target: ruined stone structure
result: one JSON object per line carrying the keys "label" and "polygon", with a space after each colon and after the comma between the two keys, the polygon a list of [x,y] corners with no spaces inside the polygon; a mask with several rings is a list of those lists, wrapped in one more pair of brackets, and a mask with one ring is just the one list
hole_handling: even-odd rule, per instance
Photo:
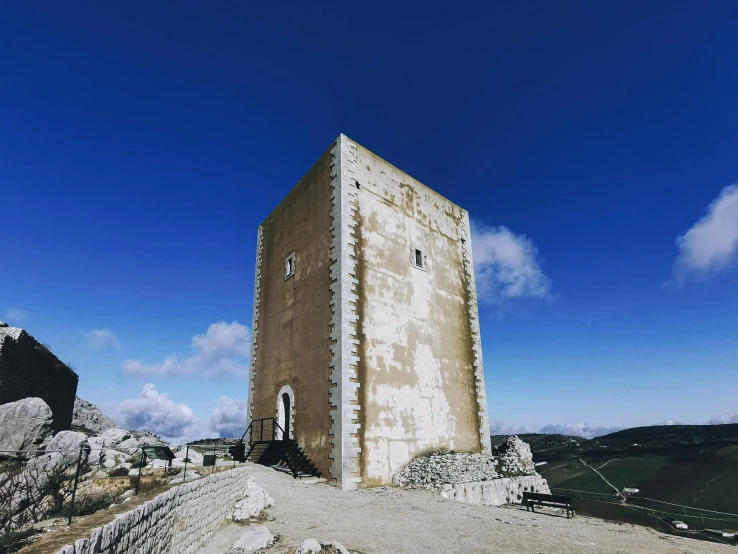
{"label": "ruined stone structure", "polygon": [[78,375],[55,356],[44,346],[24,330],[8,326],[0,321],[0,405],[31,397],[38,397],[46,402],[53,414],[53,427],[54,433],[71,428],[73,412],[78,382]]}
{"label": "ruined stone structure", "polygon": [[458,451],[491,453],[468,212],[347,138],[342,134],[258,228],[248,420],[276,417],[290,438],[296,439],[325,478],[345,489],[391,484],[393,474],[419,453],[443,447]]}

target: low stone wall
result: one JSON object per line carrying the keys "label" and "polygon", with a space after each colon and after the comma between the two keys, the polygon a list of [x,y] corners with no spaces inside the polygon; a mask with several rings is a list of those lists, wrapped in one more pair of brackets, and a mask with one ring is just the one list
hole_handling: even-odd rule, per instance
{"label": "low stone wall", "polygon": [[523,492],[537,492],[551,494],[546,480],[536,475],[511,478],[503,478],[484,481],[441,485],[440,496],[472,504],[480,504],[497,506],[505,504],[521,504]]}
{"label": "low stone wall", "polygon": [[194,554],[232,511],[235,503],[246,496],[251,470],[248,466],[218,473],[171,489],[131,511],[117,516],[112,522],[91,532],[90,537],[77,540],[74,545],[65,546],[55,554]]}

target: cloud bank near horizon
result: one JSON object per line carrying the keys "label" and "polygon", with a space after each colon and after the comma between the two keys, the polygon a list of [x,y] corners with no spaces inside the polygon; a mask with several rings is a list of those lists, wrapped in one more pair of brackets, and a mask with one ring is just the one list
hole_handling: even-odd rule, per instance
{"label": "cloud bank near horizon", "polygon": [[221,321],[210,325],[205,335],[195,335],[191,340],[192,355],[186,357],[174,354],[157,363],[147,364],[139,360],[125,360],[120,370],[127,375],[152,377],[157,376],[176,376],[185,375],[202,377],[206,379],[225,378],[245,378],[248,374],[250,353],[251,329],[235,321],[231,323]]}

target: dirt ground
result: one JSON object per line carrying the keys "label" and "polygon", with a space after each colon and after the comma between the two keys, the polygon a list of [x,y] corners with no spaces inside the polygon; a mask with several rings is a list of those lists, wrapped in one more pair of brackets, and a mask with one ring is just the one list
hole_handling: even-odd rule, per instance
{"label": "dirt ground", "polygon": [[[266,467],[255,465],[252,471],[257,482],[271,494],[275,502],[259,519],[278,539],[274,546],[265,552],[280,554],[292,553],[306,538],[313,537],[322,542],[337,540],[352,552],[365,554],[492,553],[660,553],[736,553],[732,547],[662,534],[647,528],[580,516],[567,520],[565,516],[551,513],[530,513],[519,507],[476,506],[441,498],[433,492],[382,488],[343,492],[327,484],[301,481]],[[223,554],[245,532],[246,527],[226,522],[197,554]]]}

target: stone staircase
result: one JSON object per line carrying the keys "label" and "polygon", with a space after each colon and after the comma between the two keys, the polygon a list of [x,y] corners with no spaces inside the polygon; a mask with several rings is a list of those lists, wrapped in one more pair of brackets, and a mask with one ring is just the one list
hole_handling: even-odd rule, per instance
{"label": "stone staircase", "polygon": [[291,439],[285,439],[283,440],[276,440],[269,443],[259,456],[255,463],[272,467],[277,470],[293,475],[294,478],[311,477],[320,477],[319,473],[307,455],[295,440]]}
{"label": "stone staircase", "polygon": [[284,439],[284,432],[274,418],[265,418],[252,421],[241,439],[242,443],[246,442],[251,446],[245,456],[246,460],[263,465],[272,467],[277,470],[291,474],[295,478],[321,476],[308,456],[294,439]]}

